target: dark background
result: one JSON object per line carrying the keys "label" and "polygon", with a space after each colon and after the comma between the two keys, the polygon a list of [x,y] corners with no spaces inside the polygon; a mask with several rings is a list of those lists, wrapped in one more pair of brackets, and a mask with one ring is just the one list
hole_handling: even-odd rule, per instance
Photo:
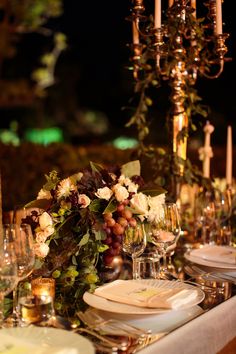
{"label": "dark background", "polygon": [[[48,90],[48,98],[44,99],[40,105],[33,109],[1,109],[1,126],[7,128],[12,119],[16,119],[19,124],[19,133],[23,132],[27,127],[41,127],[55,125],[63,129],[66,140],[76,144],[98,142],[110,140],[120,135],[135,136],[134,128],[124,128],[125,124],[130,117],[130,112],[121,108],[127,106],[133,94],[134,82],[131,71],[128,70],[130,54],[130,49],[128,45],[132,41],[131,23],[125,19],[130,13],[131,1],[112,2],[108,0],[98,1],[64,1],[64,14],[59,18],[49,21],[48,26],[54,30],[63,32],[67,35],[68,47],[61,55],[58,61],[56,69],[56,84]],[[227,124],[233,125],[234,139],[235,135],[236,100],[236,68],[235,61],[236,55],[235,26],[230,1],[224,1],[223,6],[223,11],[224,32],[229,33],[230,37],[226,42],[228,49],[227,57],[233,59],[225,63],[224,71],[218,79],[213,80],[198,78],[196,87],[203,103],[209,107],[210,113],[208,118],[215,127],[215,131],[212,135],[212,143],[218,145],[225,145]],[[23,40],[19,43],[17,57],[6,65],[9,71],[14,72],[14,66],[17,62],[18,71],[15,70],[15,74],[21,76],[30,76],[31,70],[37,67],[40,55],[50,47],[48,40],[37,34],[24,35]],[[166,143],[166,137],[160,128],[164,127],[165,116],[164,109],[169,106],[168,98],[163,93],[162,89],[156,91],[156,100],[154,104],[152,138],[157,143]],[[88,111],[94,111],[104,118],[107,126],[103,134],[95,134],[88,129],[85,134],[81,129],[81,116]],[[153,1],[148,0],[143,3],[150,7]],[[100,125],[99,116],[94,124]]]}

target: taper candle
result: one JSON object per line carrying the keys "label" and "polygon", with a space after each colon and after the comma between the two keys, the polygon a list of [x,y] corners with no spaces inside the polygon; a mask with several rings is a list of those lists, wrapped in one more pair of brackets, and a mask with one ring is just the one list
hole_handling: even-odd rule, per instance
{"label": "taper candle", "polygon": [[133,44],[139,44],[139,34],[135,21],[132,22],[133,38]]}
{"label": "taper candle", "polygon": [[216,19],[215,34],[218,35],[222,34],[222,0],[216,0]]}
{"label": "taper candle", "polygon": [[196,19],[196,0],[191,0],[191,6],[194,10],[193,15]]}
{"label": "taper candle", "polygon": [[232,128],[233,127],[229,126],[227,128],[227,139],[226,156],[226,184],[229,186],[233,185],[232,184],[232,163],[233,165],[232,156]]}
{"label": "taper candle", "polygon": [[155,10],[154,23],[154,27],[157,28],[161,28],[161,0],[155,0]]}

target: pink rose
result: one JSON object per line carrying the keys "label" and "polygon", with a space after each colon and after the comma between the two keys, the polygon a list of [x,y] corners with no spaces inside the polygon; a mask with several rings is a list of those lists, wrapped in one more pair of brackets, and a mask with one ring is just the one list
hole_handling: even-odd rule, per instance
{"label": "pink rose", "polygon": [[80,205],[81,203],[81,208],[85,208],[89,205],[91,201],[89,197],[84,194],[80,194],[78,198],[78,201]]}

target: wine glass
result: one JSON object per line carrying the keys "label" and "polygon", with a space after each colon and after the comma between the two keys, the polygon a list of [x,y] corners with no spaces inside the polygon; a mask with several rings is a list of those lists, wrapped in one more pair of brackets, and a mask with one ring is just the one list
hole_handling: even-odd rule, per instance
{"label": "wine glass", "polygon": [[5,226],[6,232],[9,238],[13,240],[14,248],[16,257],[17,267],[17,284],[13,291],[13,310],[11,318],[8,319],[8,324],[13,326],[17,325],[18,321],[18,312],[17,308],[18,302],[18,287],[21,281],[28,277],[31,273],[33,271],[35,259],[35,255],[33,245],[33,238],[32,231],[30,225],[26,224],[10,224]]}
{"label": "wine glass", "polygon": [[216,188],[214,192],[215,214],[216,234],[216,243],[219,245],[230,245],[231,241],[231,236],[232,234],[230,218],[232,213],[232,205],[231,194],[229,190],[221,191],[217,189]]}
{"label": "wine glass", "polygon": [[147,243],[146,234],[143,223],[139,222],[137,222],[136,226],[133,226],[129,225],[125,230],[122,241],[122,247],[123,251],[132,257],[133,271],[132,273],[133,279],[137,279],[138,275],[137,274],[137,270],[135,266],[135,259],[141,255],[144,251]]}
{"label": "wine glass", "polygon": [[13,245],[10,243],[5,243],[4,240],[4,234],[3,237],[3,244],[1,244],[0,249],[0,328],[1,328],[3,324],[4,314],[4,299],[5,295],[8,295],[15,287],[17,283],[17,269],[16,256],[15,254]]}
{"label": "wine glass", "polygon": [[215,207],[214,196],[211,191],[201,191],[197,196],[195,202],[195,232],[197,236],[202,244],[210,244],[215,242]]}
{"label": "wine glass", "polygon": [[156,246],[158,250],[162,255],[163,261],[162,268],[160,273],[160,277],[166,278],[168,275],[168,270],[166,258],[168,251],[175,247],[181,231],[178,208],[175,203],[167,203],[162,205],[163,211],[158,221],[153,222],[150,226],[150,231],[149,236],[152,243]]}

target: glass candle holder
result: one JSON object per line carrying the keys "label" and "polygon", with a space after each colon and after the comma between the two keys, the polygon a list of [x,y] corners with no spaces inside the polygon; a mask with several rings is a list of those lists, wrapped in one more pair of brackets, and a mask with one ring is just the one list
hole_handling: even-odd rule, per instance
{"label": "glass candle holder", "polygon": [[55,297],[55,280],[51,278],[36,278],[31,281],[31,287],[32,295],[37,296],[50,296],[53,300]]}

